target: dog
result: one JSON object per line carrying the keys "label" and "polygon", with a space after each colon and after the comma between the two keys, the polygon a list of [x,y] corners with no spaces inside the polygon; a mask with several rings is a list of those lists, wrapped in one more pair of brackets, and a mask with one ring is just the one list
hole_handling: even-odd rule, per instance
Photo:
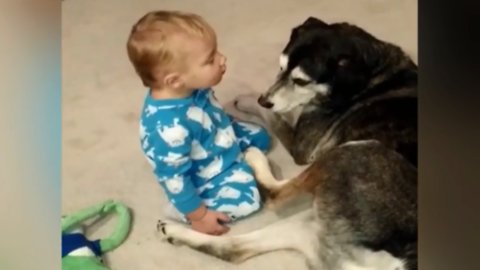
{"label": "dog", "polygon": [[[236,102],[238,109],[260,116],[291,154],[297,164],[302,165],[311,163],[326,150],[349,141],[376,139],[405,156],[411,162],[417,166],[417,88],[418,80],[417,65],[397,46],[379,40],[360,28],[346,23],[341,23],[329,25],[315,18],[308,18],[303,24],[293,29],[290,38],[280,57],[280,71],[276,81],[265,94],[260,96],[258,102],[264,109],[252,106],[255,102],[239,99]],[[303,108],[295,124],[288,123],[282,115],[297,107]]]}
{"label": "dog", "polygon": [[[359,27],[346,23],[329,24],[311,16],[300,25],[293,29],[289,40],[280,57],[280,71],[276,82],[253,104],[249,98],[238,99],[237,104],[238,109],[258,115],[291,154],[297,164],[309,164],[306,170],[291,179],[277,180],[272,174],[266,156],[256,148],[246,149],[245,158],[253,170],[265,202],[275,206],[304,193],[313,194],[313,207],[259,230],[241,235],[216,237],[202,234],[179,225],[159,221],[158,228],[161,237],[174,244],[184,244],[227,261],[241,262],[253,256],[272,251],[285,249],[298,251],[304,255],[309,269],[339,269],[417,270],[417,66],[398,46],[379,40]],[[285,115],[298,107],[302,111],[294,123],[289,123]]]}

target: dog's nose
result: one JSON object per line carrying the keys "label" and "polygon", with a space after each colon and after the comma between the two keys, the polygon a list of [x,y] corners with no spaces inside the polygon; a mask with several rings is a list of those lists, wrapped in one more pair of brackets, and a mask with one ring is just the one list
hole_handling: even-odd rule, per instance
{"label": "dog's nose", "polygon": [[258,100],[258,102],[261,106],[266,108],[269,109],[273,107],[275,105],[269,101],[268,100],[264,95],[261,95]]}

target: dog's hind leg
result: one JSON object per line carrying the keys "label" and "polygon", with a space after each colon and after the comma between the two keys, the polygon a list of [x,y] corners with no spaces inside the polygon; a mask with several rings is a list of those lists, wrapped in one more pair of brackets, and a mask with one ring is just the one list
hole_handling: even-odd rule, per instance
{"label": "dog's hind leg", "polygon": [[316,187],[320,182],[321,172],[318,168],[318,166],[311,166],[294,178],[281,180],[276,180],[270,169],[267,157],[258,149],[250,146],[245,153],[245,158],[247,162],[252,168],[254,171],[255,177],[259,185],[260,191],[264,200],[266,205],[271,208],[277,207],[284,202],[302,193],[313,193]]}
{"label": "dog's hind leg", "polygon": [[280,250],[293,250],[302,253],[306,258],[311,269],[319,269],[319,244],[317,236],[320,229],[318,223],[314,221],[312,209],[310,209],[255,231],[241,235],[229,236],[212,236],[197,232],[179,224],[169,224],[159,221],[158,230],[159,235],[173,244],[183,244],[197,250],[217,257],[224,260],[232,262],[239,263],[254,256],[273,251]]}

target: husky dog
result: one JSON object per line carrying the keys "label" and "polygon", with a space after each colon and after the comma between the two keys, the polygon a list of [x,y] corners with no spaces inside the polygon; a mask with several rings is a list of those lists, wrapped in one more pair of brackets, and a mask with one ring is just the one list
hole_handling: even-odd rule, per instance
{"label": "husky dog", "polygon": [[[259,107],[248,97],[240,97],[236,102],[238,109],[258,115],[279,139],[289,151],[297,164],[302,165],[311,163],[324,151],[349,141],[377,139],[387,147],[395,150],[416,166],[417,160],[417,66],[399,47],[379,40],[360,28],[346,23],[328,24],[314,18],[309,18],[301,25],[292,30],[290,40],[280,56],[280,71],[276,81],[267,92],[258,98]],[[297,120],[293,125],[284,120],[282,116],[296,108],[301,108],[301,112]]]}
{"label": "husky dog", "polygon": [[[365,269],[388,270],[417,269],[417,66],[399,47],[377,39],[359,27],[344,23],[328,24],[311,16],[304,23],[293,29],[290,39],[280,58],[280,72],[276,81],[269,90],[258,98],[258,107],[247,98],[238,99],[237,108],[260,116],[290,152],[297,164],[310,164],[305,171],[292,179],[276,180],[272,174],[266,157],[257,148],[249,148],[244,156],[252,167],[266,203],[276,206],[303,193],[313,194],[313,207],[305,211],[256,231],[241,235],[227,236],[211,236],[199,233],[179,225],[158,221],[158,232],[171,243],[186,245],[228,261],[238,262],[266,252],[285,249],[298,251],[304,255],[310,269],[341,270]],[[288,123],[283,115],[296,108],[302,108],[296,123]]]}

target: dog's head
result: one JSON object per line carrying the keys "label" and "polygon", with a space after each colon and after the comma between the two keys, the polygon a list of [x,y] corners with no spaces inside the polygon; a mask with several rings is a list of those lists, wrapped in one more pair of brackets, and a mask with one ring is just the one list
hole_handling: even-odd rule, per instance
{"label": "dog's head", "polygon": [[371,56],[373,44],[380,42],[369,34],[358,27],[346,23],[328,24],[316,18],[310,17],[302,24],[293,29],[289,40],[280,57],[280,71],[276,81],[267,92],[260,97],[258,101],[260,105],[279,113],[285,113],[300,105],[304,105],[316,101],[328,106],[343,102],[349,99],[366,86],[371,76],[371,68],[374,60]]}

